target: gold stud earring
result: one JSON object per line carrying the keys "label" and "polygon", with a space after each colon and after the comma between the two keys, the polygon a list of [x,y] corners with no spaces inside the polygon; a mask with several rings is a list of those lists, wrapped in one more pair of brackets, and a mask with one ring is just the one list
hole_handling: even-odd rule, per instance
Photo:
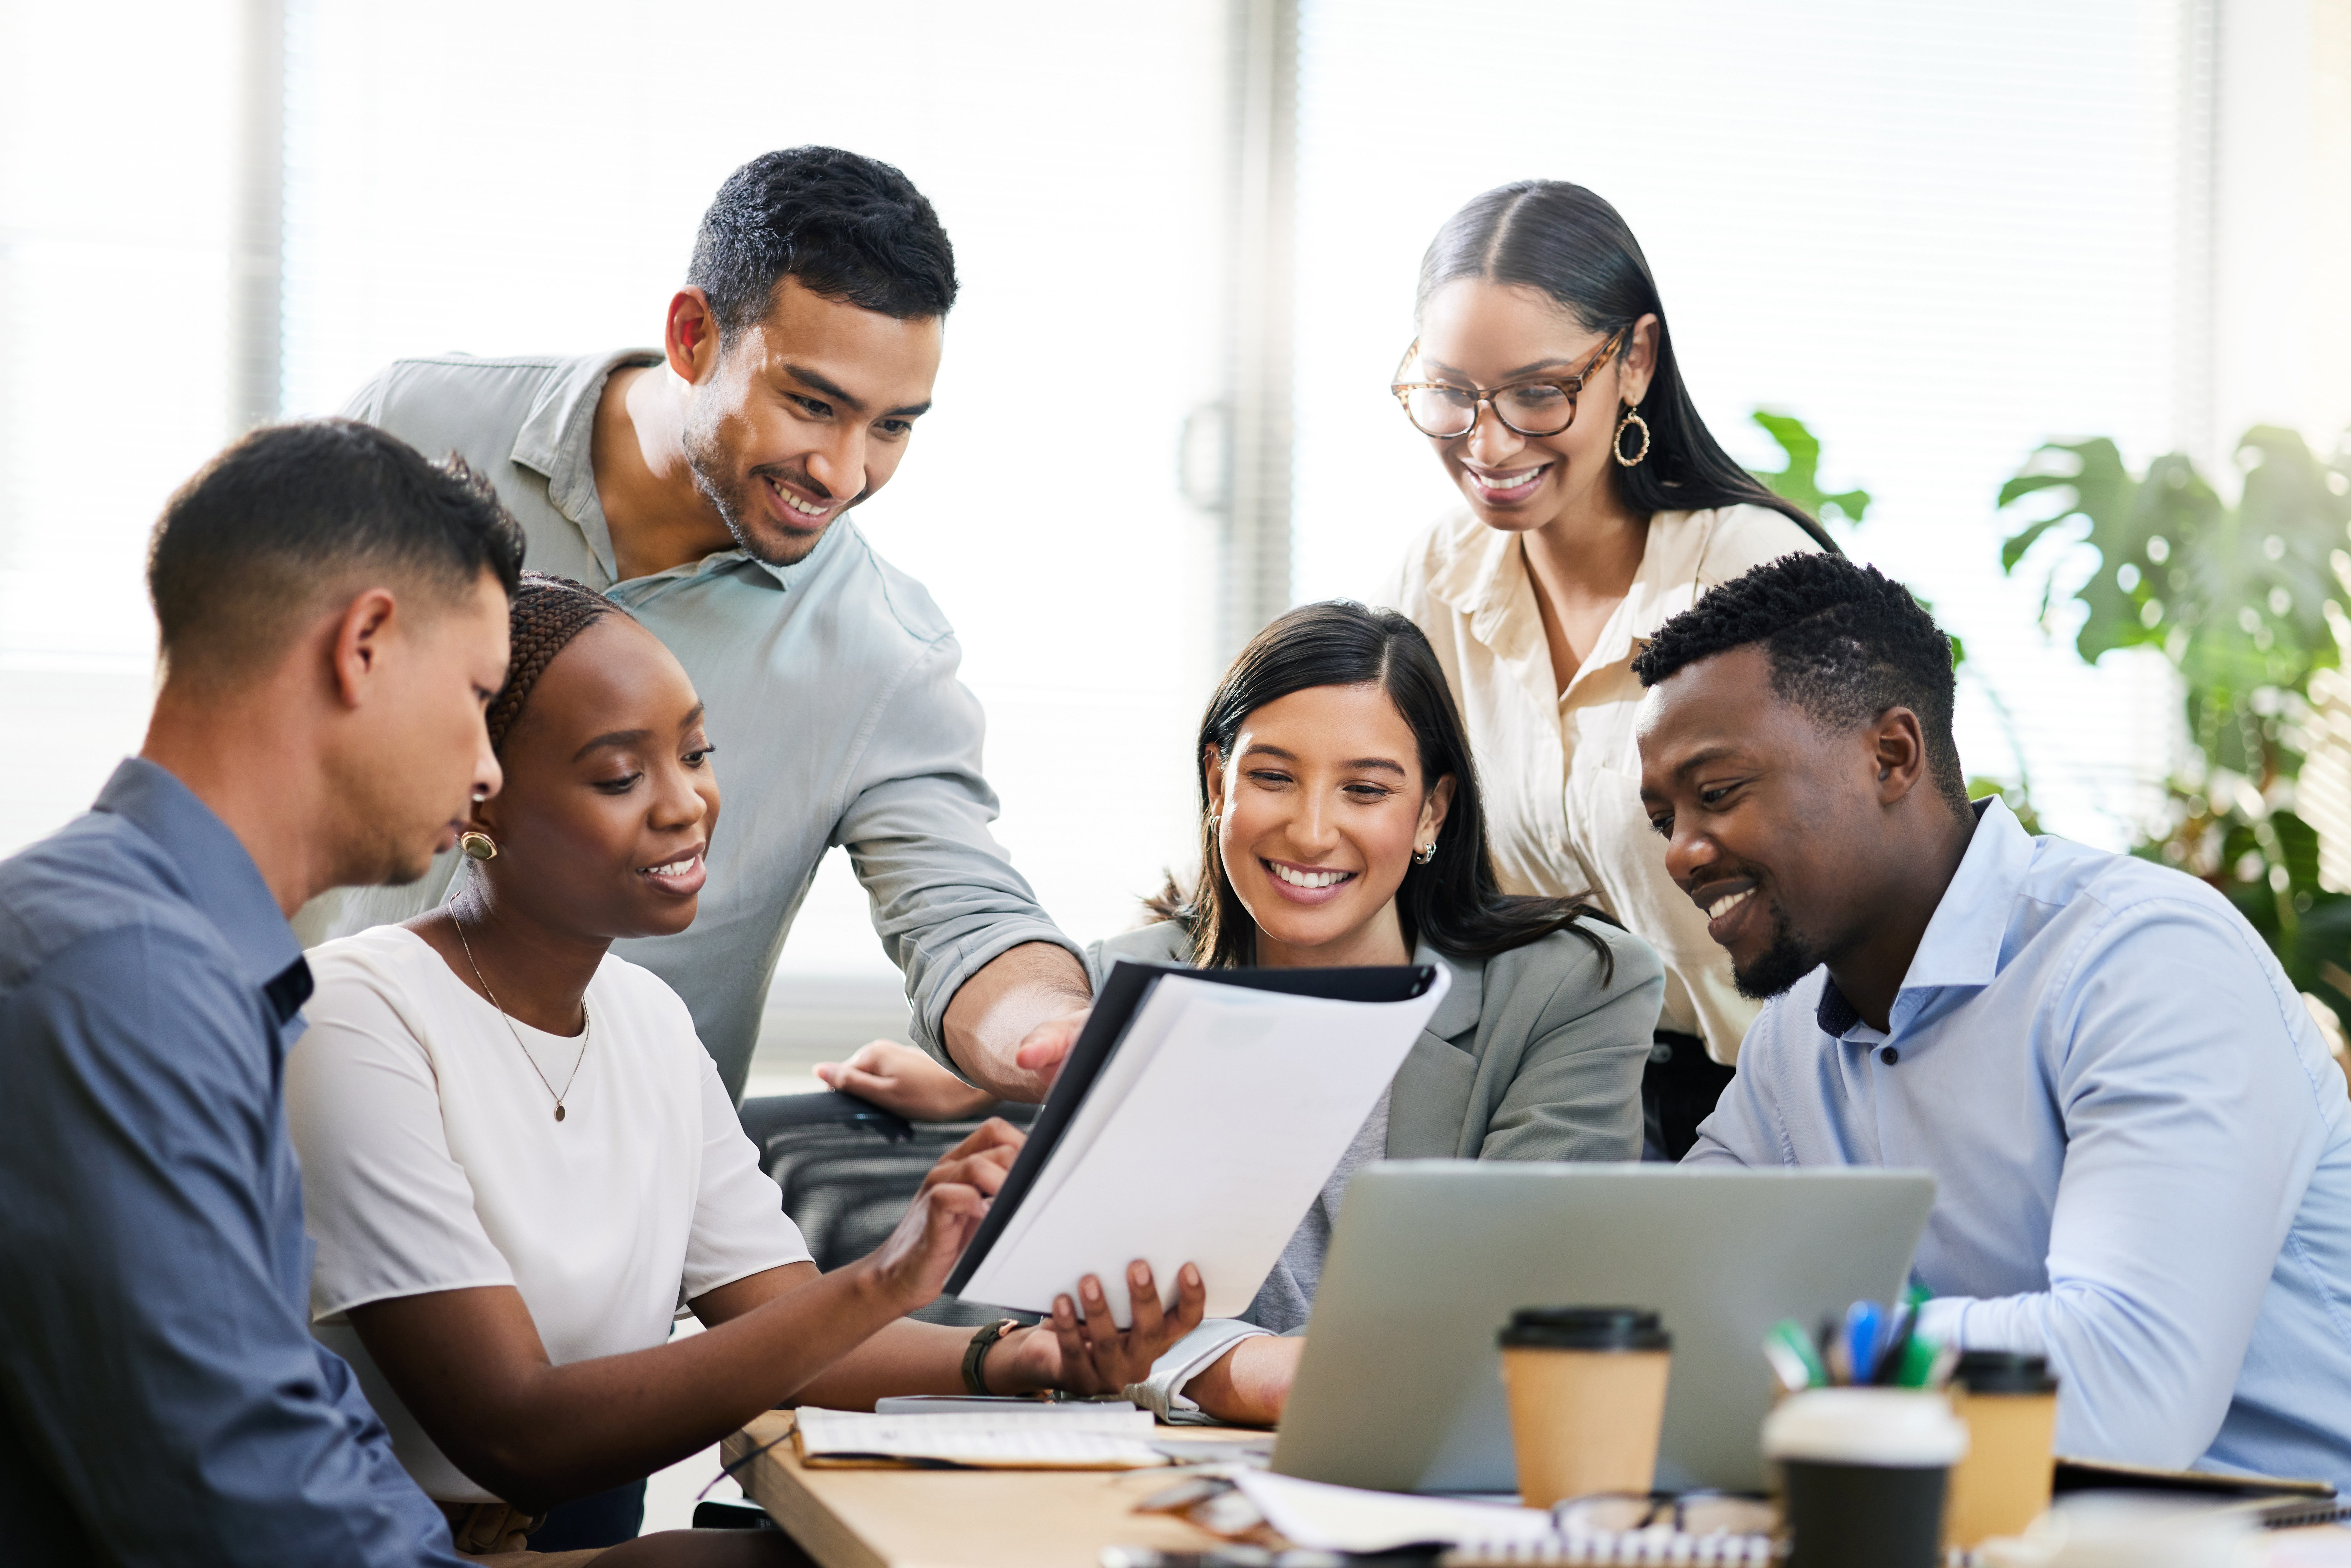
{"label": "gold stud earring", "polygon": [[498,852],[498,846],[488,834],[476,831],[469,831],[461,834],[457,845],[465,857],[475,862],[486,862],[495,858]]}

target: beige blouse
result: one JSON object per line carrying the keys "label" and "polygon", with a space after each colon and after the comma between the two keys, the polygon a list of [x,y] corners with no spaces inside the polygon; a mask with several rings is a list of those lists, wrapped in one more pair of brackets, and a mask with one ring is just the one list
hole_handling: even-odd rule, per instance
{"label": "beige blouse", "polygon": [[1795,523],[1771,508],[1741,506],[1715,510],[1654,515],[1637,576],[1564,695],[1559,693],[1520,536],[1485,528],[1467,507],[1442,517],[1416,541],[1383,601],[1411,617],[1430,637],[1461,711],[1476,759],[1494,860],[1506,891],[1556,895],[1584,894],[1658,950],[1667,971],[1659,1028],[1703,1036],[1715,1060],[1735,1064],[1740,1040],[1759,1008],[1736,994],[1726,954],[1708,936],[1703,915],[1667,873],[1663,845],[1641,809],[1634,716],[1644,690],[1629,667],[1637,645],[1709,589],[1773,559],[1819,548]]}

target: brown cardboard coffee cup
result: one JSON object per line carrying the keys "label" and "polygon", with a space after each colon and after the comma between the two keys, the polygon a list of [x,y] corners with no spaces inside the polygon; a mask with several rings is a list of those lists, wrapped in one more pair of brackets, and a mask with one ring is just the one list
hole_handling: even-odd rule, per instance
{"label": "brown cardboard coffee cup", "polygon": [[1656,1312],[1626,1308],[1558,1307],[1520,1309],[1499,1334],[1501,1374],[1508,1394],[1520,1495],[1526,1506],[1547,1508],[1564,1499],[1613,1491],[1647,1493],[1653,1483],[1670,1367],[1670,1341]]}
{"label": "brown cardboard coffee cup", "polygon": [[2043,1357],[1992,1352],[1970,1352],[1960,1358],[1949,1389],[1953,1408],[1970,1431],[1969,1455],[1950,1472],[1946,1543],[1970,1549],[1990,1537],[2018,1535],[2051,1504],[2057,1385]]}

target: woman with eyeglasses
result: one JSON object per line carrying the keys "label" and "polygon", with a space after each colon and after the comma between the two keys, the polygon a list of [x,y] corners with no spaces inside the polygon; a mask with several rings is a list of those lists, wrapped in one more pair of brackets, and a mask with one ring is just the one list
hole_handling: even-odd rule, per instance
{"label": "woman with eyeglasses", "polygon": [[1416,297],[1416,335],[1391,389],[1467,502],[1416,538],[1384,599],[1423,628],[1443,664],[1481,768],[1495,864],[1506,890],[1555,895],[1581,890],[1661,953],[1667,984],[1642,1094],[1651,1157],[1679,1158],[1727,1082],[1756,1004],[1738,995],[1725,953],[1708,936],[1706,917],[1673,883],[1639,802],[1634,718],[1643,691],[1629,664],[1643,642],[1708,588],[1792,552],[1836,548],[1816,522],[1762,486],[1727,455],[1703,424],[1680,375],[1656,284],[1638,244],[1614,208],[1590,190],[1565,182],[1526,180],[1479,195],[1445,223],[1423,257]]}

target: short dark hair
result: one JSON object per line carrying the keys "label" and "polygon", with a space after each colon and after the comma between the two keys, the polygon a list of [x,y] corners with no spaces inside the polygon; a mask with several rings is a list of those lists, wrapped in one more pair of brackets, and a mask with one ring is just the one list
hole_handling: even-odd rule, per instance
{"label": "short dark hair", "polygon": [[226,447],[172,496],[151,536],[146,575],[167,672],[233,676],[249,672],[274,657],[321,601],[366,571],[408,580],[450,603],[465,596],[487,569],[511,595],[518,580],[525,538],[486,482],[456,457],[434,465],[401,440],[373,426],[345,419],[321,419],[259,428]]}
{"label": "short dark hair", "polygon": [[1766,563],[1708,592],[1693,608],[1669,620],[1632,664],[1644,686],[1654,686],[1692,664],[1759,642],[1766,646],[1773,692],[1824,726],[1846,729],[1872,722],[1896,706],[1918,716],[1933,781],[1947,802],[1963,815],[1968,810],[1965,780],[1951,728],[1956,686],[1951,643],[1905,585],[1840,556],[1804,552]]}
{"label": "short dark hair", "polygon": [[1145,905],[1158,918],[1175,920],[1190,939],[1194,964],[1207,968],[1255,964],[1257,927],[1223,868],[1216,812],[1218,791],[1206,762],[1210,747],[1229,760],[1249,715],[1283,697],[1311,687],[1376,685],[1386,694],[1415,737],[1425,785],[1450,776],[1455,791],[1430,862],[1409,863],[1395,901],[1406,946],[1424,940],[1452,957],[1480,962],[1561,930],[1571,931],[1598,952],[1604,977],[1613,975],[1614,954],[1589,923],[1616,924],[1583,898],[1506,894],[1493,866],[1472,752],[1443,671],[1425,633],[1404,614],[1343,600],[1294,608],[1262,629],[1236,658],[1212,695],[1200,727],[1194,758],[1200,794],[1200,871],[1188,892],[1175,878]]}
{"label": "short dark hair", "polygon": [[945,316],[958,292],[950,242],[932,205],[898,168],[830,146],[806,146],[762,154],[739,168],[724,183],[703,218],[686,279],[707,296],[724,345],[767,314],[778,282],[789,275],[818,295],[903,319]]}

